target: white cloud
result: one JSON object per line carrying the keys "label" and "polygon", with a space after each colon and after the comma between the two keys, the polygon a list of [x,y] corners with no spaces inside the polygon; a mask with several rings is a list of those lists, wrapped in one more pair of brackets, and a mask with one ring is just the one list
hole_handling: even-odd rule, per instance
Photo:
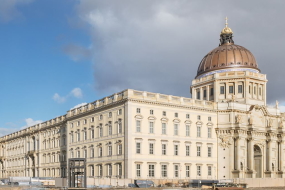
{"label": "white cloud", "polygon": [[83,94],[82,95],[82,90],[79,88],[74,88],[71,92],[72,95],[77,98],[82,98]]}
{"label": "white cloud", "polygon": [[0,5],[0,20],[6,22],[7,22],[13,19],[18,16],[21,16],[21,12],[19,11],[17,7],[20,5],[24,4],[28,4],[34,1],[35,0],[1,0]]}
{"label": "white cloud", "polygon": [[20,128],[23,129],[24,129],[31,126],[44,122],[41,120],[34,120],[31,118],[27,118],[26,120],[25,118],[26,125]]}
{"label": "white cloud", "polygon": [[58,103],[64,103],[68,98],[73,97],[77,98],[81,98],[83,97],[83,93],[81,89],[79,88],[74,88],[69,94],[65,96],[61,96],[57,93],[56,92],[53,96],[53,100],[54,100]]}
{"label": "white cloud", "polygon": [[63,103],[67,100],[66,99],[65,97],[61,97],[58,93],[55,93],[53,97],[53,101],[54,100],[58,103]]}
{"label": "white cloud", "polygon": [[71,111],[72,109],[80,107],[86,105],[88,103],[83,103],[79,104],[75,106],[72,108],[71,107]]}
{"label": "white cloud", "polygon": [[14,132],[20,130],[17,128],[0,128],[0,137],[4,136],[5,135],[10,134]]}

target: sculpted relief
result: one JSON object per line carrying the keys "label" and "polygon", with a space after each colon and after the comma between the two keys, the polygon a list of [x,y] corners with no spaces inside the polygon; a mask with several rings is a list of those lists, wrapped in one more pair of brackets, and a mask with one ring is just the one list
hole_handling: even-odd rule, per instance
{"label": "sculpted relief", "polygon": [[223,148],[228,148],[230,144],[231,146],[232,142],[232,138],[230,136],[220,135],[219,138],[220,139],[219,146],[221,146]]}

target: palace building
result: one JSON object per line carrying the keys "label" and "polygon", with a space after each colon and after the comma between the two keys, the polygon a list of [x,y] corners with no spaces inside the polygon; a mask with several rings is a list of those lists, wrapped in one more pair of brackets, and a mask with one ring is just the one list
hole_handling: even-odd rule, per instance
{"label": "palace building", "polygon": [[254,56],[248,49],[234,43],[232,30],[228,27],[226,22],[226,26],[220,33],[220,45],[205,55],[198,67],[197,74],[190,88],[192,98],[181,97],[128,89],[69,111],[64,115],[13,133],[0,138],[0,177],[20,176],[41,177],[66,177],[68,173],[68,158],[86,158],[87,166],[87,176],[101,178],[146,179],[160,180],[167,179],[221,179],[244,178],[285,178],[284,113],[280,112],[277,101],[275,107],[269,107],[266,103],[266,75],[261,73]]}

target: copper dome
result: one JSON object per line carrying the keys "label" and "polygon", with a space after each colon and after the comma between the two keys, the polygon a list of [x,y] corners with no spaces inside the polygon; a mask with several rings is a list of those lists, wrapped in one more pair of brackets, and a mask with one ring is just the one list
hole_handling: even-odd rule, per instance
{"label": "copper dome", "polygon": [[213,74],[217,72],[225,72],[231,70],[236,70],[234,71],[242,70],[240,71],[248,70],[252,72],[259,72],[258,66],[254,56],[249,50],[239,45],[235,45],[232,36],[233,32],[226,25],[226,28],[231,32],[223,32],[225,29],[225,27],[222,31],[220,35],[220,45],[216,48],[209,52],[202,60],[198,68],[196,79],[206,75]]}

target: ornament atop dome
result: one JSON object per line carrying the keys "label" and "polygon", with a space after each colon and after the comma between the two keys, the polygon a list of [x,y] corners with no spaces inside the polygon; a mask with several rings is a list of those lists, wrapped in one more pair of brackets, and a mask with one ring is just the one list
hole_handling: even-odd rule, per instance
{"label": "ornament atop dome", "polygon": [[228,21],[227,23],[228,19],[226,16],[225,21],[226,19],[225,28],[223,28],[222,32],[221,30],[221,35],[224,34],[233,34],[233,30],[232,32],[231,28],[228,27]]}

